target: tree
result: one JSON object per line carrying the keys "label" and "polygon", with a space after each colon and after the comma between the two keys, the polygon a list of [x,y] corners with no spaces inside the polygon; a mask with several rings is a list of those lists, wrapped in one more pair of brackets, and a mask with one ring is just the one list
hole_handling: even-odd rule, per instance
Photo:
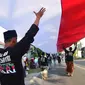
{"label": "tree", "polygon": [[77,49],[80,50],[81,50],[82,46],[82,45],[81,41],[78,45],[77,43]]}

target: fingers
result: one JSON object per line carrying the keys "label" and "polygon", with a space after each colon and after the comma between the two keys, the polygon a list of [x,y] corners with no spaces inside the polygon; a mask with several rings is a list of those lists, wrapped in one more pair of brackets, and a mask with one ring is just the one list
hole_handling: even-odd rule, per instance
{"label": "fingers", "polygon": [[42,13],[43,14],[46,10],[43,6],[37,14],[35,11],[33,11],[36,16],[38,13]]}
{"label": "fingers", "polygon": [[40,12],[37,12],[33,11],[36,16],[36,17],[41,18],[43,15],[46,9],[43,7],[38,11]]}
{"label": "fingers", "polygon": [[43,6],[40,10],[41,12],[43,10]]}
{"label": "fingers", "polygon": [[74,43],[74,45],[77,45],[77,43]]}
{"label": "fingers", "polygon": [[39,12],[43,12],[43,13],[47,10],[43,7],[42,7]]}
{"label": "fingers", "polygon": [[42,11],[43,11],[43,14],[46,10],[44,7]]}
{"label": "fingers", "polygon": [[37,12],[33,11],[35,15],[37,14],[35,13]]}

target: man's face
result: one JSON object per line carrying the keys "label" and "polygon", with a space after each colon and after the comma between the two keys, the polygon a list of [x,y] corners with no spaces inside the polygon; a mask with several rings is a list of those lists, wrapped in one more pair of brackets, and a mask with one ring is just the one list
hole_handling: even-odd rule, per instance
{"label": "man's face", "polygon": [[17,42],[17,37],[15,37],[11,39],[11,44],[9,45],[14,46],[15,46]]}

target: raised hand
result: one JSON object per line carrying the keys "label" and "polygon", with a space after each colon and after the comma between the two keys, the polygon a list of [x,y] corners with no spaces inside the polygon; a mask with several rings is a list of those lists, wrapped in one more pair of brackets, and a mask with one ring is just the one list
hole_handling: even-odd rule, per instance
{"label": "raised hand", "polygon": [[75,46],[77,46],[77,43],[74,43]]}
{"label": "raised hand", "polygon": [[34,12],[36,16],[36,19],[34,23],[37,27],[39,24],[39,22],[45,11],[45,8],[42,7],[39,11],[40,12],[35,12],[34,10]]}
{"label": "raised hand", "polygon": [[35,12],[34,10],[34,12],[37,18],[41,18],[43,15],[46,9],[43,7],[38,11],[40,12]]}

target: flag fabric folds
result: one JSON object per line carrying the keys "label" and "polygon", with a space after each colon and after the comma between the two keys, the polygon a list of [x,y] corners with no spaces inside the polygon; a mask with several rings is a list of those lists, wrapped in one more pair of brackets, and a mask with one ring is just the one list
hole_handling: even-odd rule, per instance
{"label": "flag fabric folds", "polygon": [[62,51],[62,47],[65,46],[63,47],[67,47],[71,45],[76,42],[85,37],[85,0],[73,0],[75,1],[71,0],[61,0],[62,10],[61,20],[60,24],[59,35],[58,33],[57,47],[58,51]]}

